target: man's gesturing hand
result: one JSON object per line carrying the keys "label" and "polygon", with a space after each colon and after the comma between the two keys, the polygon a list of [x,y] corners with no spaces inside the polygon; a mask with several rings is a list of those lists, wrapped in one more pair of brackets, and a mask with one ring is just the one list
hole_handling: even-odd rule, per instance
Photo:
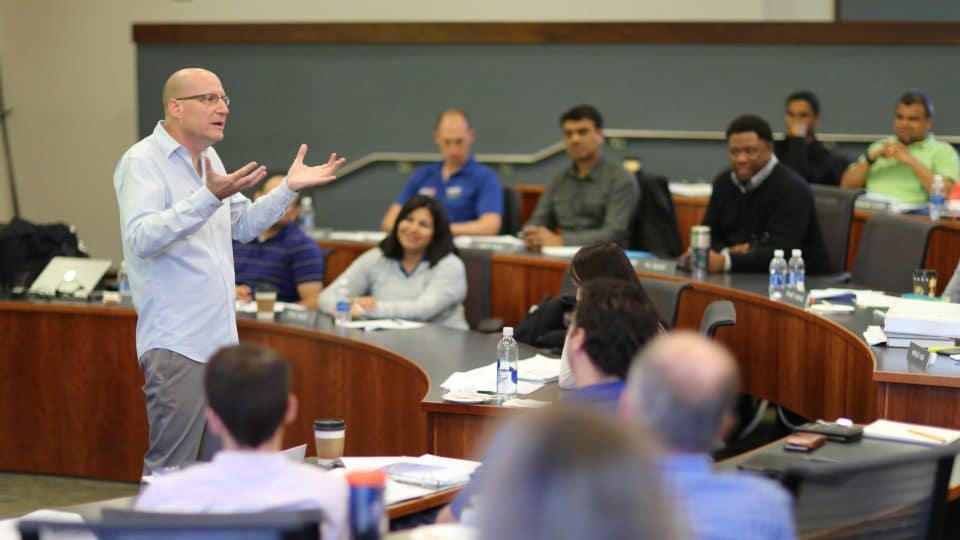
{"label": "man's gesturing hand", "polygon": [[206,174],[205,183],[210,192],[219,199],[223,200],[243,190],[255,185],[267,175],[266,167],[259,165],[255,162],[251,162],[230,174],[221,175],[213,170],[209,157],[204,157]]}
{"label": "man's gesturing hand", "polygon": [[302,144],[299,149],[293,162],[288,170],[287,179],[287,184],[288,188],[294,191],[299,191],[305,188],[323,184],[333,181],[336,177],[333,173],[346,162],[345,158],[337,158],[335,153],[331,154],[327,162],[321,165],[313,166],[308,166],[303,162],[307,152],[307,144]]}

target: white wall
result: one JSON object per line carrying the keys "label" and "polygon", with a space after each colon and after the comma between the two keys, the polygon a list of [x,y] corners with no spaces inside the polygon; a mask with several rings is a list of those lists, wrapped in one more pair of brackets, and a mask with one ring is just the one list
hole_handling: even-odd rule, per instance
{"label": "white wall", "polygon": [[[77,226],[80,235],[95,256],[111,258],[116,264],[121,258],[118,218],[111,178],[116,159],[136,140],[135,49],[132,39],[132,23],[177,22],[524,21],[700,21],[833,20],[832,0],[744,0],[717,2],[713,0],[604,0],[596,3],[579,0],[487,0],[471,4],[436,0],[357,0],[330,2],[311,0],[273,0],[268,2],[243,0],[0,0],[0,61],[7,107],[15,110],[8,123],[22,216],[33,221],[67,221]],[[12,214],[6,171],[0,168],[0,221],[8,221]]]}

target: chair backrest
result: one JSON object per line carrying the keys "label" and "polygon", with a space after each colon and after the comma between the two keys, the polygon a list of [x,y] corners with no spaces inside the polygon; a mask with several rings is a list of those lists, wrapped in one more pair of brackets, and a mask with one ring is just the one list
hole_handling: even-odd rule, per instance
{"label": "chair backrest", "polygon": [[514,235],[518,233],[521,227],[521,218],[520,213],[521,207],[520,194],[510,186],[503,186],[503,212],[500,231],[501,235]]}
{"label": "chair backrest", "polygon": [[678,257],[682,251],[682,244],[675,209],[666,177],[648,175],[639,170],[636,175],[640,192],[640,197],[632,219],[628,244],[629,249],[651,252],[662,257]]}
{"label": "chair backrest", "polygon": [[876,215],[867,220],[858,248],[851,278],[852,283],[897,294],[912,292],[912,273],[916,269],[924,266],[930,233],[940,225],[933,221],[903,216],[887,215]]}
{"label": "chair backrest", "polygon": [[829,273],[838,274],[846,271],[850,234],[854,211],[854,204],[857,197],[862,194],[864,190],[847,189],[831,186],[816,184],[811,184],[815,202],[815,210],[826,250],[830,261]]}
{"label": "chair backrest", "polygon": [[656,307],[664,322],[668,324],[672,329],[675,326],[679,304],[683,291],[691,287],[688,282],[662,280],[653,278],[641,277],[640,281],[647,294]]}
{"label": "chair backrest", "polygon": [[279,540],[311,540],[320,538],[320,526],[324,518],[323,512],[318,510],[232,514],[181,514],[151,513],[112,509],[104,509],[101,522],[71,523],[25,520],[19,522],[18,526],[22,539],[73,538],[76,533],[90,533],[101,539],[157,539],[187,540],[202,539]]}
{"label": "chair backrest", "polygon": [[784,472],[783,483],[795,496],[795,515],[798,536],[817,538],[915,538],[920,539],[938,537],[945,509],[948,485],[954,458],[959,449],[954,445],[847,463],[791,466]]}
{"label": "chair backrest", "polygon": [[466,319],[471,328],[477,328],[481,321],[490,316],[491,260],[492,251],[490,250],[468,248],[459,250],[459,255],[465,266],[467,283],[467,294],[463,302]]}
{"label": "chair backrest", "polygon": [[700,333],[708,337],[713,338],[718,328],[726,326],[732,326],[736,324],[736,310],[734,304],[728,300],[718,300],[710,303],[704,311],[700,323]]}

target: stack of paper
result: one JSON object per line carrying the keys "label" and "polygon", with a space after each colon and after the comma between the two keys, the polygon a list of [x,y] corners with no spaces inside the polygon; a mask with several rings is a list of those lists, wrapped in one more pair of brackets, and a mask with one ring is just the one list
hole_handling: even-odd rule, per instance
{"label": "stack of paper", "polygon": [[329,234],[329,238],[333,240],[351,241],[355,242],[374,243],[381,241],[386,235],[386,233],[382,231],[335,231]]}
{"label": "stack of paper", "polygon": [[893,347],[908,347],[911,340],[922,346],[952,346],[956,338],[960,338],[960,304],[933,302],[922,300],[901,299],[890,308],[885,317],[884,330],[888,338],[887,345]]}
{"label": "stack of paper", "polygon": [[548,256],[557,257],[572,258],[579,251],[581,246],[542,246],[542,253]]}
{"label": "stack of paper", "polygon": [[524,247],[524,241],[517,237],[509,235],[499,235],[495,236],[459,236],[455,237],[454,242],[457,247],[462,248],[495,249],[513,250]]}
{"label": "stack of paper", "polygon": [[960,439],[960,431],[938,427],[898,422],[880,419],[864,427],[864,437],[876,439],[889,440],[926,445],[938,445],[951,443]]}
{"label": "stack of paper", "polygon": [[559,379],[560,371],[560,359],[547,356],[540,354],[518,362],[518,377],[520,380],[544,383],[554,382]]}
{"label": "stack of paper", "polygon": [[[539,354],[532,357],[518,362],[518,394],[527,395],[539,389],[546,383],[555,381],[559,379],[560,367],[559,359],[550,358]],[[452,391],[464,388],[471,388],[480,393],[491,394],[496,393],[496,362],[465,372],[456,372],[452,374],[441,384],[441,388]]]}
{"label": "stack of paper", "polygon": [[426,323],[399,319],[372,319],[368,320],[363,319],[339,323],[343,328],[350,328],[361,329],[365,331],[382,330],[400,330],[415,329],[423,327]]}
{"label": "stack of paper", "polygon": [[671,182],[668,186],[671,193],[678,195],[692,197],[709,197],[712,193],[712,184],[705,182],[690,182],[686,183],[678,182]]}
{"label": "stack of paper", "polygon": [[[341,457],[347,471],[385,469],[389,474],[385,492],[385,504],[390,504],[423,496],[437,490],[465,483],[480,464],[480,462],[434,456],[428,453],[418,457],[397,456],[371,457]],[[421,477],[408,474],[394,474],[391,469],[414,471],[419,469],[425,473]]]}

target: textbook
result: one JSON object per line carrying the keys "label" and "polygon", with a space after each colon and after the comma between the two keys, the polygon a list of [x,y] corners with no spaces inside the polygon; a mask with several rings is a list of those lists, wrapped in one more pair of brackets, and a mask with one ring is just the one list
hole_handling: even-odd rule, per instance
{"label": "textbook", "polygon": [[892,334],[905,334],[929,336],[939,336],[953,338],[960,338],[960,304],[935,302],[920,300],[901,299],[890,308],[886,315],[884,323],[884,329],[888,337]]}

